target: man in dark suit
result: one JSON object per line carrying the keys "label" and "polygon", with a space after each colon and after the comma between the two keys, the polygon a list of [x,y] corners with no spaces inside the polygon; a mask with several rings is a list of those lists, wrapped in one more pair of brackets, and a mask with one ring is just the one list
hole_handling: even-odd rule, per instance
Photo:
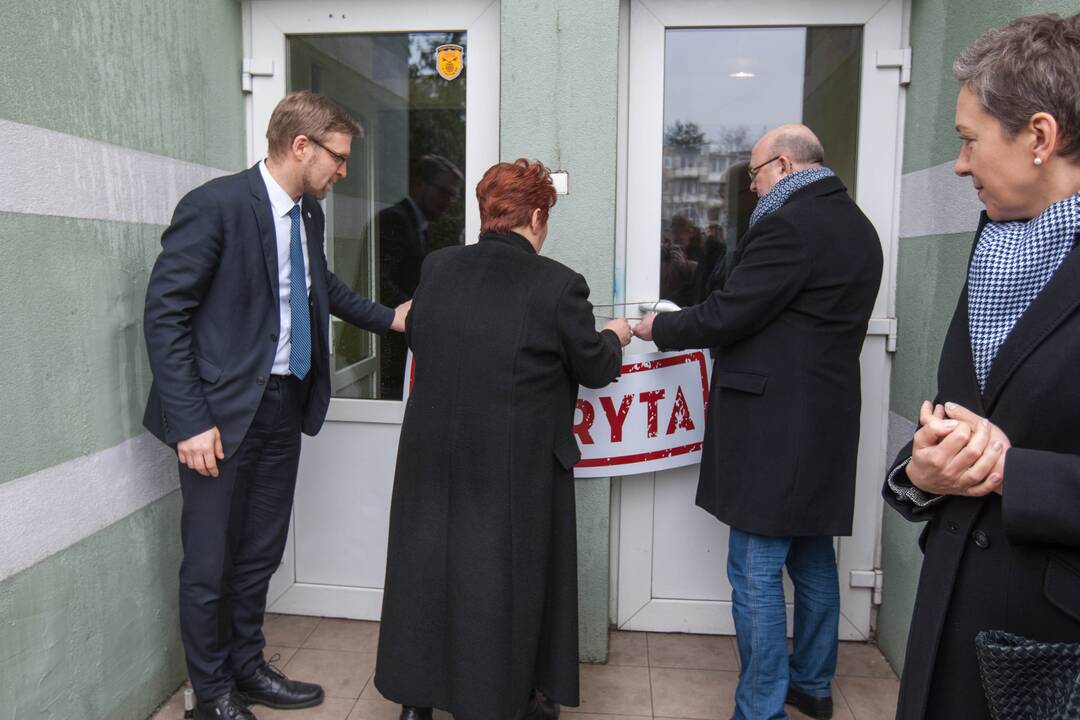
{"label": "man in dark suit", "polygon": [[327,328],[329,313],[372,332],[402,331],[408,303],[391,310],[357,294],[328,271],[323,248],[324,220],[319,201],[345,173],[353,137],[362,133],[361,127],[331,100],[311,92],[291,93],[274,109],[268,129],[269,157],[247,171],[217,179],[191,191],[178,204],[149,281],[144,318],[145,338],[154,379],[144,419],[147,429],[178,452],[183,507],[181,523],[184,554],[180,574],[180,623],[190,679],[199,700],[195,717],[255,718],[246,705],[256,703],[282,708],[307,707],[321,703],[324,691],[317,685],[289,680],[264,661],[262,625],[269,579],[280,563],[287,535],[299,457],[301,432],[314,435],[322,425],[330,399]]}
{"label": "man in dark suit", "polygon": [[[378,236],[380,302],[389,305],[397,305],[411,299],[419,282],[421,264],[428,253],[433,250],[429,226],[440,219],[459,196],[464,179],[459,169],[449,159],[436,155],[424,155],[417,162],[411,176],[409,194],[398,202],[380,211],[372,225]],[[401,399],[407,348],[403,336],[396,334],[383,338],[380,355],[380,399]]]}
{"label": "man in dark suit", "polygon": [[[851,533],[861,400],[859,355],[882,275],[882,253],[876,231],[832,172],[824,167],[821,143],[805,125],[784,125],[769,132],[753,147],[749,172],[759,200],[748,231],[737,246],[725,284],[702,303],[676,313],[644,316],[634,333],[664,349],[712,347],[716,350],[697,503],[730,527],[728,570],[742,671],[736,695],[735,720],[784,718],[785,699],[813,718],[832,717],[830,682],[835,672],[840,597],[832,537]],[[782,571],[785,564],[795,586],[794,654],[788,658]]]}

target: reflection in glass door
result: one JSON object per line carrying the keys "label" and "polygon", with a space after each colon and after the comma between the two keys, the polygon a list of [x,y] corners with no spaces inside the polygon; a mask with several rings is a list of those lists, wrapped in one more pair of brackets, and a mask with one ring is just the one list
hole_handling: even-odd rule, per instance
{"label": "reflection in glass door", "polygon": [[663,146],[660,267],[660,297],[684,307],[700,302],[723,285],[735,242],[746,232],[757,198],[750,190],[747,165],[753,144],[766,130],[784,123],[800,122],[810,126],[821,139],[828,154],[826,162],[853,192],[855,185],[862,35],[861,26],[831,27],[719,28],[667,29],[665,41]]}
{"label": "reflection in glass door", "polygon": [[[289,36],[288,43],[289,91],[307,89],[326,94],[348,110],[364,126],[364,137],[354,139],[347,177],[336,184],[326,203],[327,217],[326,257],[331,269],[343,283],[391,308],[411,298],[419,279],[420,264],[427,253],[441,247],[464,242],[465,210],[461,191],[464,183],[466,63],[439,70],[439,48],[455,45],[463,56],[467,51],[466,32],[401,33]],[[394,332],[380,338],[332,318],[332,393],[335,398],[401,400],[406,351],[404,336]]]}

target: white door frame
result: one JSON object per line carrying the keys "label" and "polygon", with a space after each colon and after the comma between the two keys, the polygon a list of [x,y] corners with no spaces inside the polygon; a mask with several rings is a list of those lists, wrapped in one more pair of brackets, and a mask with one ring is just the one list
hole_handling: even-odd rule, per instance
{"label": "white door frame", "polygon": [[[882,500],[878,487],[884,474],[891,360],[886,353],[890,335],[895,329],[892,298],[901,164],[903,95],[897,68],[878,68],[877,52],[899,50],[906,35],[904,0],[834,0],[825,4],[796,0],[630,0],[623,20],[629,51],[623,60],[624,78],[620,85],[620,160],[617,263],[616,277],[622,280],[616,303],[654,298],[659,286],[659,255],[663,149],[665,32],[672,27],[708,27],[862,25],[863,35],[856,197],[880,235],[886,265],[863,352],[863,404],[853,536],[839,540],[838,553],[842,610],[840,634],[842,639],[866,640],[871,634],[872,588],[852,587],[851,580],[865,581],[867,575],[852,576],[852,572],[872,570],[878,565]],[[619,628],[733,634],[729,602],[652,599],[652,538],[639,532],[652,527],[656,478],[649,479],[624,482],[613,493],[613,568],[612,588],[618,588],[612,614]],[[641,352],[653,349],[651,344],[629,349]]]}
{"label": "white door frame", "polygon": [[[398,0],[315,0],[300,2],[277,0],[243,0],[244,56],[253,60],[246,109],[248,128],[248,164],[253,164],[266,156],[265,130],[274,107],[286,93],[287,36],[357,33],[391,33],[467,31],[466,146],[465,188],[475,187],[486,169],[499,160],[500,55],[500,0],[442,0],[438,2],[403,3]],[[291,529],[283,561],[271,584],[267,605],[275,612],[378,619],[381,607],[382,589],[296,583],[295,544]],[[353,423],[361,433],[365,424],[401,425],[405,404],[399,401],[332,398],[325,423]],[[474,192],[465,193],[465,237],[474,242],[480,226],[478,204]],[[372,464],[392,470],[397,442],[384,449],[391,461]],[[305,453],[318,452],[319,438],[304,438]],[[385,546],[371,551],[385,553]],[[359,474],[362,468],[350,469]]]}

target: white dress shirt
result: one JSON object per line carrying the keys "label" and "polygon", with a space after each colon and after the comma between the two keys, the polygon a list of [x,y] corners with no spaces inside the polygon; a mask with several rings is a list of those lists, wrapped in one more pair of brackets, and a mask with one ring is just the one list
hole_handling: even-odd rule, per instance
{"label": "white dress shirt", "polygon": [[[279,375],[290,374],[289,365],[291,346],[291,307],[290,303],[291,283],[291,224],[290,211],[297,204],[269,173],[265,160],[258,165],[267,190],[274,216],[279,287],[279,306],[280,328],[276,353],[271,373]],[[311,276],[305,225],[303,221],[305,211],[301,207],[301,243],[304,260],[306,288],[310,297]]]}

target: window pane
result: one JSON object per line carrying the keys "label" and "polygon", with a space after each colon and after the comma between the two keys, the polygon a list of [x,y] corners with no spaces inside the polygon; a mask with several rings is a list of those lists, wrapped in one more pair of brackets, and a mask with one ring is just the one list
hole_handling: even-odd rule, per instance
{"label": "window pane", "polygon": [[[428,251],[464,241],[464,205],[461,194],[465,155],[465,89],[467,64],[465,32],[364,34],[290,37],[288,50],[290,90],[310,89],[325,94],[347,109],[364,126],[364,138],[354,139],[347,177],[337,183],[327,201],[327,262],[341,281],[364,295],[392,307],[411,297],[418,281],[420,264]],[[392,332],[381,338],[332,318],[332,396],[392,400],[402,398],[406,347],[403,335]],[[464,62],[460,74],[448,81],[438,71],[438,48],[445,45],[460,45]]]}
{"label": "window pane", "polygon": [[862,29],[846,27],[673,29],[666,32],[660,296],[681,306],[699,303],[723,284],[737,239],[746,232],[757,198],[750,190],[747,170],[751,147],[766,130],[784,123],[803,122],[819,136],[826,150],[826,161],[853,194],[855,180]]}

